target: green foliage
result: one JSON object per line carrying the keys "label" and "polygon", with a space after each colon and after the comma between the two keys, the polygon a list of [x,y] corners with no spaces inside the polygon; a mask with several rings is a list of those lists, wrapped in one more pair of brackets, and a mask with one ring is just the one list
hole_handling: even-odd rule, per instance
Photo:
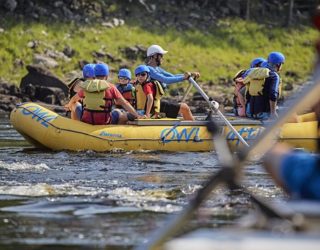
{"label": "green foliage", "polygon": [[[147,47],[152,44],[158,44],[170,52],[166,55],[163,67],[172,73],[180,73],[184,71],[200,71],[202,81],[212,81],[216,84],[220,78],[229,79],[240,69],[247,68],[253,58],[258,57],[266,57],[270,51],[280,51],[284,53],[287,59],[283,69],[283,80],[292,83],[305,81],[309,77],[312,66],[314,55],[313,45],[318,33],[310,27],[288,28],[271,28],[264,25],[248,22],[238,19],[227,19],[218,21],[217,28],[208,29],[205,33],[197,30],[178,31],[170,28],[165,32],[158,30],[147,30],[138,25],[126,25],[112,29],[104,27],[99,24],[87,26],[70,23],[26,23],[9,20],[2,26],[6,31],[0,35],[0,59],[2,63],[0,70],[1,77],[11,82],[18,84],[20,80],[26,73],[25,67],[14,66],[15,60],[22,59],[26,65],[32,63],[34,53],[43,53],[47,49],[61,51],[68,45],[76,51],[76,55],[68,62],[58,59],[59,67],[51,70],[64,80],[66,73],[75,70],[80,70],[78,60],[86,60],[90,62],[94,60],[92,52],[101,50],[110,53],[115,57],[125,59],[119,49],[130,46],[141,45]],[[26,45],[31,41],[38,41],[38,45],[34,50]],[[119,65],[115,63],[110,63],[112,68],[118,71]],[[144,62],[135,61],[131,70],[133,71],[135,66]],[[285,74],[292,71],[296,74]]]}

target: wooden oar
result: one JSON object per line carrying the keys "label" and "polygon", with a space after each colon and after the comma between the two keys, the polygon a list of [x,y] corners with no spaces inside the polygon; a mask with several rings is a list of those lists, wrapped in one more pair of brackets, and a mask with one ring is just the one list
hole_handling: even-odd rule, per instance
{"label": "wooden oar", "polygon": [[[238,161],[235,167],[239,169],[244,163],[248,157],[259,152],[260,155],[268,151],[273,146],[275,134],[280,126],[294,113],[304,109],[313,105],[318,101],[320,89],[320,64],[315,73],[315,79],[314,83],[303,90],[301,94],[296,97],[286,105],[288,109],[281,112],[278,119],[272,122],[266,130],[265,130],[257,137],[255,142],[249,147],[240,152]],[[171,215],[166,224],[160,229],[155,231],[150,239],[146,244],[136,248],[139,250],[153,250],[157,249],[166,241],[175,235],[184,224],[190,219],[194,212],[208,196],[215,187],[228,178],[235,178],[231,175],[237,174],[237,170],[233,168],[224,168],[224,171],[220,171],[216,174],[212,175],[210,178],[197,193],[197,194],[182,210],[178,215]],[[278,216],[275,211],[266,211],[268,213],[272,216]],[[252,196],[253,201],[256,198]],[[259,200],[255,202],[259,203]],[[264,208],[267,210],[268,207]]]}
{"label": "wooden oar", "polygon": [[218,114],[225,123],[233,132],[238,138],[245,146],[249,147],[248,143],[244,140],[244,139],[238,132],[231,124],[227,119],[218,108],[217,110],[212,103],[209,98],[206,94],[194,79],[190,77],[189,80],[189,82],[193,84],[193,85],[198,91],[209,105],[210,109]]}

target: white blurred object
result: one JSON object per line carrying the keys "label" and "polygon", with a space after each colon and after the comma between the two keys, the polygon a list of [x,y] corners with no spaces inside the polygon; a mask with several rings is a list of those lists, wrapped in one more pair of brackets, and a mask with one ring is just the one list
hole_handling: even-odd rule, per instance
{"label": "white blurred object", "polygon": [[219,109],[219,103],[215,101],[211,101],[211,104],[214,109],[217,110]]}

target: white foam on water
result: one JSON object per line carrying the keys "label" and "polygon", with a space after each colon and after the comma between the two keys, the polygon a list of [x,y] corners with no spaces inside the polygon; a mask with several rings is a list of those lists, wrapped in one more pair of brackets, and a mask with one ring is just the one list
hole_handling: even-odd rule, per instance
{"label": "white foam on water", "polygon": [[[123,201],[125,203],[133,204],[145,210],[157,212],[168,212],[168,213],[177,211],[181,210],[181,206],[172,204],[166,204],[169,203],[173,203],[173,201],[167,198],[170,191],[156,190],[146,190],[136,191],[126,187],[117,188],[108,192],[109,198]],[[160,205],[155,205],[154,203],[164,203]]]}
{"label": "white foam on water", "polygon": [[0,186],[0,194],[8,195],[29,196],[48,196],[71,195],[76,195],[74,196],[80,195],[93,196],[99,194],[104,191],[96,188],[88,187],[74,186],[70,184],[50,185],[46,183],[36,183],[38,184],[16,185],[4,186]]}
{"label": "white foam on water", "polygon": [[45,163],[35,164],[30,164],[26,162],[17,162],[9,163],[1,161],[0,162],[0,168],[3,168],[12,171],[26,171],[24,170],[40,171],[49,170],[50,168]]}

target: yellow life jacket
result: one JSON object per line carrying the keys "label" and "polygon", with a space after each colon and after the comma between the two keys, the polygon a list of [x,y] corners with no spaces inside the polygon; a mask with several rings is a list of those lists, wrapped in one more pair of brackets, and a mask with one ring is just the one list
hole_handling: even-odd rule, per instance
{"label": "yellow life jacket", "polygon": [[[142,86],[139,82],[135,87],[136,91],[136,109],[139,110],[145,110],[146,107],[147,97],[143,90],[143,84]],[[161,98],[164,94],[165,93],[161,84],[157,81],[152,81],[156,88],[156,93],[154,97],[154,101],[152,109],[152,113],[159,113],[160,111],[160,104]]]}
{"label": "yellow life jacket", "polygon": [[88,80],[79,84],[80,87],[84,90],[84,94],[83,105],[85,109],[93,111],[106,111],[106,109],[111,108],[108,106],[110,106],[107,101],[111,101],[106,99],[105,94],[105,90],[106,90],[111,87],[110,86],[108,82],[104,80],[95,79],[93,80]]}
{"label": "yellow life jacket", "polygon": [[247,88],[247,90],[251,96],[259,96],[263,95],[263,89],[265,81],[266,78],[269,77],[270,71],[268,68],[252,68],[248,74],[244,79],[244,83],[246,84]]}

